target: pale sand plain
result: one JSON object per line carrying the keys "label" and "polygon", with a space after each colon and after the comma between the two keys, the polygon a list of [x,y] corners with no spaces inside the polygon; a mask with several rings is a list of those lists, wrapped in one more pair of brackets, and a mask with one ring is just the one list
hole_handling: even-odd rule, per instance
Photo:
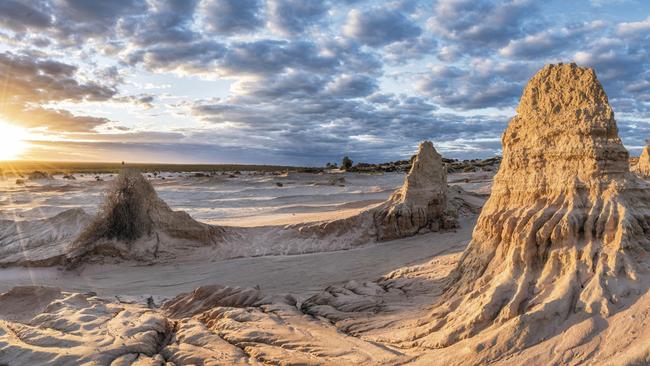
{"label": "pale sand plain", "polygon": [[[18,267],[0,268],[0,291],[6,291],[17,285],[47,285],[80,292],[93,291],[106,296],[128,296],[169,298],[202,285],[215,284],[250,287],[258,286],[270,294],[282,293],[311,294],[329,285],[342,283],[351,279],[371,280],[402,266],[426,261],[440,253],[461,252],[470,238],[476,215],[461,217],[459,228],[448,232],[429,233],[382,243],[373,243],[349,250],[291,255],[256,256],[223,260],[209,256],[203,260],[194,256],[176,259],[171,263],[148,263],[92,264],[70,271],[59,268],[30,268]],[[159,195],[175,209],[182,209],[198,220],[206,223],[246,228],[268,232],[268,226],[281,228],[286,225],[351,217],[384,201],[403,181],[405,175],[400,173],[372,174],[340,173],[323,175],[303,173],[275,176],[241,175],[235,178],[217,177],[194,177],[188,173],[164,175],[166,179],[150,179]],[[96,212],[104,190],[114,176],[102,174],[104,181],[96,182],[94,176],[85,176],[69,182],[55,175],[55,180],[41,180],[17,187],[9,180],[2,181],[2,215],[4,219],[17,219],[26,222],[50,217],[73,208],[80,208],[90,214]],[[491,172],[450,174],[450,183],[480,194],[472,198],[480,205],[491,184]],[[330,185],[332,177],[345,177],[345,184]]]}

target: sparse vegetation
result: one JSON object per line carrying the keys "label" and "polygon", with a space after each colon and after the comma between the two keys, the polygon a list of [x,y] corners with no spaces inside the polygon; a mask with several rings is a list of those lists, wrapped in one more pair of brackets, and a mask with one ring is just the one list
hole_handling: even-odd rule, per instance
{"label": "sparse vegetation", "polygon": [[152,223],[147,214],[147,209],[150,205],[152,200],[156,200],[156,194],[151,184],[137,170],[125,169],[113,180],[98,214],[95,219],[79,237],[79,242],[94,242],[100,239],[113,239],[131,242],[150,232],[152,228]]}
{"label": "sparse vegetation", "polygon": [[353,165],[353,161],[347,156],[344,156],[341,163],[341,168],[345,170],[349,170],[352,166]]}
{"label": "sparse vegetation", "polygon": [[49,173],[42,171],[33,171],[28,175],[28,179],[31,180],[54,179],[53,178]]}

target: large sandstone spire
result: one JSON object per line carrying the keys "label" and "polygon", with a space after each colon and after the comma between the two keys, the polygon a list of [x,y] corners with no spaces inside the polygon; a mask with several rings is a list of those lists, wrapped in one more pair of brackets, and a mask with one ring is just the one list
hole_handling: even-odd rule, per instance
{"label": "large sandstone spire", "polygon": [[570,315],[607,316],[618,309],[626,299],[638,293],[643,286],[640,276],[648,271],[647,252],[650,248],[650,188],[629,171],[628,154],[619,139],[613,113],[604,91],[593,70],[571,64],[547,65],[531,79],[525,89],[515,116],[503,136],[503,161],[494,181],[492,193],[481,213],[471,241],[451,278],[451,283],[433,313],[409,338],[429,347],[445,346],[491,327],[501,327],[496,336],[510,341],[499,343],[504,347],[525,347],[557,330]]}
{"label": "large sandstone spire", "polygon": [[420,144],[419,150],[414,160],[410,171],[405,179],[403,186],[393,193],[386,203],[375,211],[374,217],[378,240],[389,240],[413,235],[423,230],[436,231],[446,228],[452,228],[456,226],[456,219],[447,212],[447,173],[441,157],[436,151],[430,141],[425,141]]}

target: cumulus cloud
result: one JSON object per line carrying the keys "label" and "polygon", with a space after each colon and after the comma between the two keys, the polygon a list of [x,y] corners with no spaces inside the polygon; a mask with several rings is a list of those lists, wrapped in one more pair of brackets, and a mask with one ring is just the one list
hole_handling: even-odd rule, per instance
{"label": "cumulus cloud", "polygon": [[263,19],[261,15],[262,8],[262,4],[260,0],[204,0],[200,5],[200,11],[204,26],[210,31],[222,34],[250,33],[263,25]]}
{"label": "cumulus cloud", "polygon": [[647,36],[650,32],[650,16],[645,19],[641,21],[635,22],[623,22],[619,24],[617,30],[620,35],[629,36],[634,36],[645,35]]}
{"label": "cumulus cloud", "polygon": [[535,72],[535,65],[518,62],[501,63],[490,60],[476,59],[463,69],[457,67],[440,65],[435,66],[419,80],[416,86],[419,91],[431,97],[438,103],[444,106],[461,110],[467,110],[493,107],[498,108],[511,107],[515,105],[526,81]]}
{"label": "cumulus cloud", "polygon": [[28,28],[41,29],[49,27],[52,23],[53,19],[47,12],[47,8],[44,3],[38,1],[26,3],[23,1],[5,0],[0,2],[0,24],[14,31],[23,32]]}
{"label": "cumulus cloud", "polygon": [[91,101],[102,101],[109,100],[118,93],[111,87],[103,86],[95,82],[83,82],[76,79],[77,67],[47,58],[41,58],[31,54],[15,54],[6,52],[0,54],[0,75],[3,75],[3,92],[5,96],[0,114],[6,118],[29,127],[46,127],[51,130],[62,131],[88,131],[109,121],[105,119],[83,116],[76,116],[67,111],[58,109],[48,109],[40,106],[53,102],[70,101],[74,102]]}
{"label": "cumulus cloud", "polygon": [[579,43],[584,42],[584,38],[591,34],[591,32],[604,28],[605,24],[601,21],[594,21],[576,25],[572,25],[564,27],[547,29],[540,32],[529,34],[522,38],[511,40],[505,47],[501,48],[499,52],[502,56],[527,59],[532,59],[552,55],[558,56],[569,50],[575,49]]}
{"label": "cumulus cloud", "polygon": [[81,116],[75,115],[66,110],[60,109],[51,109],[36,107],[25,106],[24,108],[6,111],[4,115],[11,121],[18,122],[23,126],[29,128],[40,128],[45,127],[50,132],[66,133],[73,132],[92,132],[95,128],[110,122],[110,119],[90,116]]}
{"label": "cumulus cloud", "polygon": [[308,28],[312,26],[320,20],[327,11],[329,7],[329,2],[321,0],[267,0],[268,18],[268,23],[271,29],[280,34],[288,36],[302,33]]}
{"label": "cumulus cloud", "polygon": [[456,42],[467,51],[474,51],[486,47],[499,47],[506,44],[509,40],[519,38],[524,34],[523,23],[535,13],[536,7],[535,2],[531,0],[509,0],[505,1],[483,0],[440,0],[434,7],[434,15],[428,20],[428,25],[433,32],[441,34],[445,38]]}
{"label": "cumulus cloud", "polygon": [[420,27],[405,16],[399,8],[375,8],[365,11],[361,11],[357,9],[353,9],[348,13],[346,22],[343,29],[344,34],[370,46],[381,46],[419,36],[422,31]]}
{"label": "cumulus cloud", "polygon": [[131,65],[144,64],[148,69],[156,71],[174,71],[182,74],[196,72],[204,72],[207,70],[213,70],[218,61],[224,56],[227,50],[225,45],[214,41],[207,40],[201,41],[182,43],[162,43],[139,49],[130,50],[124,54],[124,58],[127,63]]}
{"label": "cumulus cloud", "polygon": [[372,94],[378,87],[375,79],[366,75],[342,75],[331,82],[327,87],[327,91],[332,94],[340,97],[347,98],[363,97]]}
{"label": "cumulus cloud", "polygon": [[39,103],[70,100],[79,101],[85,100],[98,101],[109,99],[116,94],[116,90],[99,84],[95,82],[82,82],[74,78],[78,67],[47,58],[42,58],[32,54],[15,54],[10,52],[0,53],[0,75],[3,75],[4,92],[8,97],[8,102],[39,102]]}
{"label": "cumulus cloud", "polygon": [[[588,21],[560,16],[552,4],[527,0],[438,0],[433,3],[420,0],[397,0],[382,3],[360,0],[145,0],[87,1],[80,0],[0,1],[0,74],[6,81],[1,117],[75,139],[93,138],[99,145],[83,145],[89,149],[118,149],[117,139],[124,138],[123,154],[146,154],[147,148],[171,162],[173,153],[193,148],[200,157],[237,151],[233,158],[244,156],[259,163],[261,155],[270,163],[311,163],[337,159],[342,151],[352,154],[355,160],[385,160],[410,155],[420,139],[433,139],[444,153],[467,157],[488,156],[499,150],[499,137],[527,79],[545,63],[563,61],[595,67],[620,120],[621,134],[627,145],[636,146],[648,132],[650,105],[650,19],[619,20],[595,15]],[[114,109],[113,101],[145,118],[166,113],[185,119],[190,127],[180,131],[139,131],[137,120],[111,121],[82,112],[85,101],[97,101]],[[230,89],[214,91],[219,98],[210,99],[210,91],[180,93],[173,82],[188,83],[197,78],[219,79]],[[171,85],[165,89],[144,87],[150,83]],[[62,108],[73,103],[75,113]],[[257,146],[246,151],[241,145]],[[155,122],[146,126],[157,129]]]}
{"label": "cumulus cloud", "polygon": [[335,57],[322,54],[318,45],[312,42],[299,40],[291,41],[269,40],[262,40],[250,42],[236,43],[231,45],[220,64],[220,69],[227,74],[243,73],[248,74],[268,74],[280,72],[289,68],[297,68],[302,70],[319,71],[327,71],[339,64],[339,60]]}
{"label": "cumulus cloud", "polygon": [[199,40],[199,34],[192,29],[196,8],[198,0],[151,0],[150,5],[146,12],[140,16],[131,16],[122,18],[119,23],[117,28],[119,36],[126,41],[138,47],[154,47],[164,45],[174,45],[183,44]]}

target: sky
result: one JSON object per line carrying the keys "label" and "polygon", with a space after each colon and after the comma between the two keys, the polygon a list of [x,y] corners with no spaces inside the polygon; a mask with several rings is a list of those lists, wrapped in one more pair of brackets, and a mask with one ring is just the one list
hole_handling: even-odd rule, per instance
{"label": "sky", "polygon": [[348,154],[355,162],[379,162],[407,158],[415,152],[420,141],[431,140],[443,156],[462,159],[491,157],[500,153],[500,137],[514,111],[526,81],[546,63],[571,62],[594,68],[610,99],[625,146],[636,155],[650,136],[650,2],[639,0],[502,0],[399,0],[395,1],[343,0],[0,0],[0,124],[19,126],[29,144],[19,158],[44,160],[157,162],[176,163],[245,163],[319,166]]}

